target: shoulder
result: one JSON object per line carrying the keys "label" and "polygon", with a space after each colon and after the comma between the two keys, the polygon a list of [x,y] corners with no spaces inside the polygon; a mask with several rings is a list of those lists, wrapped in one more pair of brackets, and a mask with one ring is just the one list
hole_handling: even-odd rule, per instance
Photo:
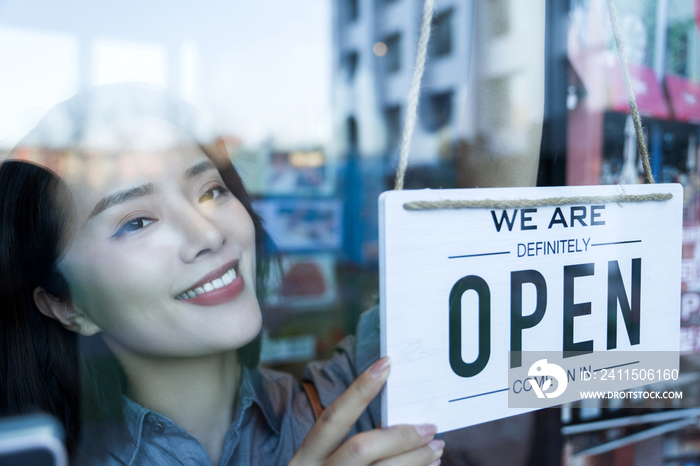
{"label": "shoulder", "polygon": [[[313,383],[318,391],[321,403],[325,408],[329,405],[352,384],[355,379],[379,358],[380,351],[379,340],[379,316],[378,307],[375,306],[361,315],[355,336],[348,336],[339,344],[333,357],[326,361],[315,361],[308,364],[304,374],[304,379]],[[362,430],[374,427],[379,421],[379,397],[370,406],[365,416],[361,417]]]}
{"label": "shoulder", "polygon": [[98,424],[87,422],[81,426],[81,441],[75,456],[70,463],[75,466],[124,466],[132,463],[134,454],[137,447],[126,426],[122,423],[108,424]]}
{"label": "shoulder", "polygon": [[300,386],[297,380],[290,374],[266,368],[259,368],[253,372],[259,377],[259,381],[272,406],[274,407],[276,412],[280,414],[292,403],[295,396],[301,392]]}
{"label": "shoulder", "polygon": [[303,378],[314,381],[320,378],[336,381],[343,384],[345,389],[360,374],[379,358],[379,316],[378,309],[376,306],[362,313],[359,320],[355,336],[349,336],[339,343],[332,358],[325,361],[315,361],[308,364]]}
{"label": "shoulder", "polygon": [[[310,362],[305,369],[302,381],[312,382],[318,393],[322,406],[327,407],[350,386],[360,373],[379,358],[379,327],[378,308],[372,308],[361,315],[357,330],[357,335],[345,338],[338,346],[333,357],[329,360]],[[282,435],[290,433],[300,442],[311,427],[315,421],[309,398],[297,379],[289,374],[265,368],[258,368],[249,372],[253,387],[262,409],[270,424],[277,427]],[[358,422],[356,431],[366,430],[375,427],[381,417],[378,397]]]}
{"label": "shoulder", "polygon": [[380,357],[380,325],[379,306],[377,305],[362,313],[359,320],[357,328],[357,338],[355,350],[355,354],[357,370],[358,375],[363,372]]}

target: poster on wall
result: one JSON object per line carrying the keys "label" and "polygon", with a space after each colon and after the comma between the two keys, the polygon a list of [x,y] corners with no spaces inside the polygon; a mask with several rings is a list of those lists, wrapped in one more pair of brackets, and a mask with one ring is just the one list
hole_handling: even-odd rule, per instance
{"label": "poster on wall", "polygon": [[303,252],[336,251],[342,247],[342,201],[334,198],[272,198],[254,201],[254,209],[262,217],[266,229],[274,244],[274,249],[283,252]]}
{"label": "poster on wall", "polygon": [[285,255],[280,258],[281,269],[273,265],[270,275],[268,295],[266,299],[266,304],[272,307],[289,307],[298,311],[309,310],[315,310],[334,304],[337,299],[337,287],[335,265],[335,257],[331,254],[307,254],[295,255]]}
{"label": "poster on wall", "polygon": [[320,150],[279,151],[273,150],[269,152],[269,158],[264,177],[265,192],[272,195],[309,195],[330,194],[334,188],[334,178],[332,174],[332,169],[324,152]]}

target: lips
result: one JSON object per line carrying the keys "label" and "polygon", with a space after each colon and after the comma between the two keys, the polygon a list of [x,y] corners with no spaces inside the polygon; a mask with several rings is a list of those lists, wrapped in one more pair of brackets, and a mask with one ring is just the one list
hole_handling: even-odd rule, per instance
{"label": "lips", "polygon": [[234,260],[211,272],[205,276],[186,291],[176,296],[176,300],[189,304],[210,306],[224,303],[235,299],[242,291],[244,287],[244,283],[242,278],[238,272],[238,261]]}

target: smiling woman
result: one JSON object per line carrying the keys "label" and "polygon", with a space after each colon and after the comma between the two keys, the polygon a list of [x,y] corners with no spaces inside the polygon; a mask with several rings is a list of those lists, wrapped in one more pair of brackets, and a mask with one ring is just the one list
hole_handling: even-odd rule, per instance
{"label": "smiling woman", "polygon": [[443,441],[434,440],[435,426],[400,426],[374,431],[379,419],[378,393],[390,371],[388,359],[378,360],[376,312],[362,317],[357,341],[348,338],[331,361],[309,365],[305,376],[316,388],[325,414],[314,424],[313,403],[292,376],[257,368],[262,317],[258,297],[266,271],[266,234],[229,156],[193,108],[162,93],[131,85],[101,87],[73,98],[52,109],[0,167],[0,343],[0,414],[46,411],[59,418],[67,432],[67,446],[77,464],[89,464],[305,464],[373,464],[384,458],[400,464],[432,465],[442,453]]}
{"label": "smiling woman", "polygon": [[[192,109],[157,92],[131,86],[109,86],[72,99],[54,108],[13,152],[15,160],[1,165],[3,199],[21,199],[19,203],[3,202],[2,245],[3,293],[3,342],[12,342],[12,323],[25,328],[24,336],[2,353],[9,367],[35,353],[41,364],[27,364],[3,378],[3,412],[23,411],[27,405],[38,405],[63,419],[71,451],[78,441],[77,364],[81,361],[83,417],[97,424],[122,419],[123,404],[120,394],[139,389],[125,382],[145,380],[134,373],[150,370],[145,365],[155,357],[195,356],[235,350],[237,364],[253,368],[258,362],[261,316],[256,294],[256,269],[264,279],[265,233],[234,167],[215,145],[206,143],[204,132],[196,127]],[[201,284],[205,289],[195,299],[181,300],[177,296]],[[232,278],[229,269],[238,276],[224,287],[217,287],[221,276]],[[75,351],[74,335],[82,335],[80,359]],[[38,166],[51,167],[61,180]],[[208,305],[206,319],[201,315],[203,305]],[[208,289],[212,280],[219,290]],[[225,304],[235,301],[235,311]],[[32,303],[26,299],[31,288]]]}

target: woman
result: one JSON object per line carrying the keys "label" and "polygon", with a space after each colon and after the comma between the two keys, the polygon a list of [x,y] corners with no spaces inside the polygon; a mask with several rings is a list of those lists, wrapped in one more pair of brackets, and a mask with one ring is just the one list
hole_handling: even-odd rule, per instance
{"label": "woman", "polygon": [[373,429],[378,422],[378,394],[389,373],[389,359],[376,361],[376,323],[367,315],[363,325],[375,334],[344,342],[333,361],[310,365],[305,376],[314,383],[326,409],[315,424],[308,398],[291,376],[257,368],[262,319],[257,294],[264,271],[265,234],[238,175],[227,155],[191,108],[160,93],[132,86],[110,86],[73,98],[55,107],[0,167],[0,204],[3,208],[0,241],[2,374],[0,412],[26,412],[39,409],[55,414],[67,429],[69,450],[79,464],[99,464],[438,464],[444,442],[433,439],[436,427],[429,425]]}

